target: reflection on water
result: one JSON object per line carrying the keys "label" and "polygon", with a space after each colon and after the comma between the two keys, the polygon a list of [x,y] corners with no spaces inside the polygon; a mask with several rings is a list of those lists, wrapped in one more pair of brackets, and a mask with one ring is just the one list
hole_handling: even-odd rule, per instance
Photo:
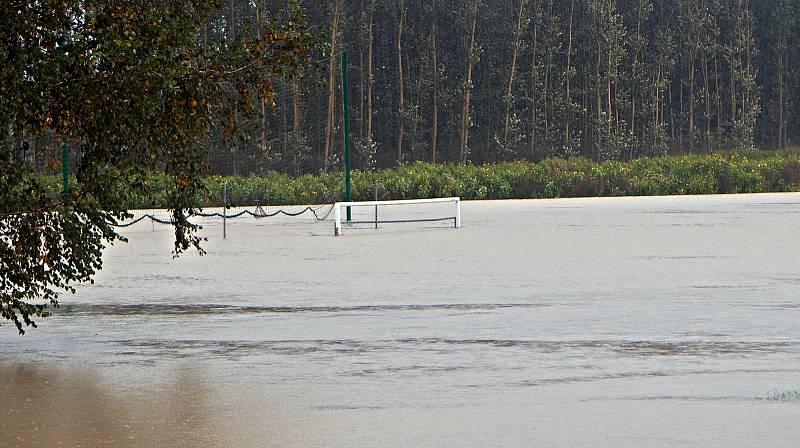
{"label": "reflection on water", "polygon": [[58,369],[34,366],[0,366],[0,395],[2,399],[0,425],[0,445],[25,447],[96,446],[153,447],[157,446],[188,447],[208,446],[214,439],[214,422],[208,420],[209,390],[202,379],[196,376],[191,369],[180,369],[164,383],[148,385],[147,391],[130,391],[107,384],[94,368]]}

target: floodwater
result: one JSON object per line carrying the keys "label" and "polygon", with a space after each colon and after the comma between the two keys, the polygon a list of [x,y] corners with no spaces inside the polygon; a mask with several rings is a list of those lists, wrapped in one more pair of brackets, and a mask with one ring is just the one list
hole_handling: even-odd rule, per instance
{"label": "floodwater", "polygon": [[800,194],[739,196],[554,200],[463,203],[463,229],[418,224],[346,231],[343,237],[334,238],[332,224],[287,219],[229,222],[227,241],[218,222],[207,223],[208,255],[171,259],[170,228],[143,223],[126,231],[131,243],[110,248],[95,286],[82,286],[42,328],[19,338],[9,325],[0,326],[0,446],[231,447],[676,447],[796,447],[800,438],[800,402],[765,399],[800,387]]}

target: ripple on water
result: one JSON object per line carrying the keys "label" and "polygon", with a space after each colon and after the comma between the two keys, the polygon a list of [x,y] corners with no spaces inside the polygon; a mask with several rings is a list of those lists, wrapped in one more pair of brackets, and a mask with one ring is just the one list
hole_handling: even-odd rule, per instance
{"label": "ripple on water", "polygon": [[142,304],[120,305],[66,305],[55,311],[57,315],[75,316],[94,315],[117,316],[155,315],[211,315],[234,314],[281,314],[304,313],[393,312],[426,311],[489,311],[501,309],[522,308],[532,308],[552,306],[548,303],[525,304],[521,303],[461,303],[457,304],[423,304],[330,306],[259,306],[237,305],[199,304]]}

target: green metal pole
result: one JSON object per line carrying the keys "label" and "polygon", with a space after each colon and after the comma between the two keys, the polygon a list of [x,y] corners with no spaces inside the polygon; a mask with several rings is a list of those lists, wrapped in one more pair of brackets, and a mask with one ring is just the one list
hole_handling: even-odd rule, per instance
{"label": "green metal pole", "polygon": [[62,143],[63,147],[62,162],[63,186],[63,196],[67,196],[69,192],[70,186],[70,177],[69,156],[68,143],[66,138],[63,138]]}
{"label": "green metal pole", "polygon": [[[342,55],[342,72],[344,116],[345,162],[345,174],[346,178],[345,193],[345,201],[351,201],[351,160],[350,153],[351,145],[350,126],[349,95],[348,52],[344,51]],[[346,215],[348,222],[352,220],[351,207],[347,207]]]}

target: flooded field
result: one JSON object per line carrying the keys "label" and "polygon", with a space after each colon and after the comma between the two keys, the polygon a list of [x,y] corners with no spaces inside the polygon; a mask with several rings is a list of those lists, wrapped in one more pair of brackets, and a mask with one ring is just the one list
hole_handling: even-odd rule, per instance
{"label": "flooded field", "polygon": [[131,243],[109,248],[98,282],[65,299],[56,316],[22,338],[6,323],[0,331],[0,446],[243,447],[461,447],[598,446],[621,447],[796,447],[800,438],[800,402],[779,394],[800,389],[800,195],[503,201],[463,204],[464,229],[412,225],[348,231],[342,238],[332,237],[332,224],[288,219],[230,222],[226,241],[218,221],[206,225],[208,255],[172,259],[170,228],[142,223],[126,231]]}

